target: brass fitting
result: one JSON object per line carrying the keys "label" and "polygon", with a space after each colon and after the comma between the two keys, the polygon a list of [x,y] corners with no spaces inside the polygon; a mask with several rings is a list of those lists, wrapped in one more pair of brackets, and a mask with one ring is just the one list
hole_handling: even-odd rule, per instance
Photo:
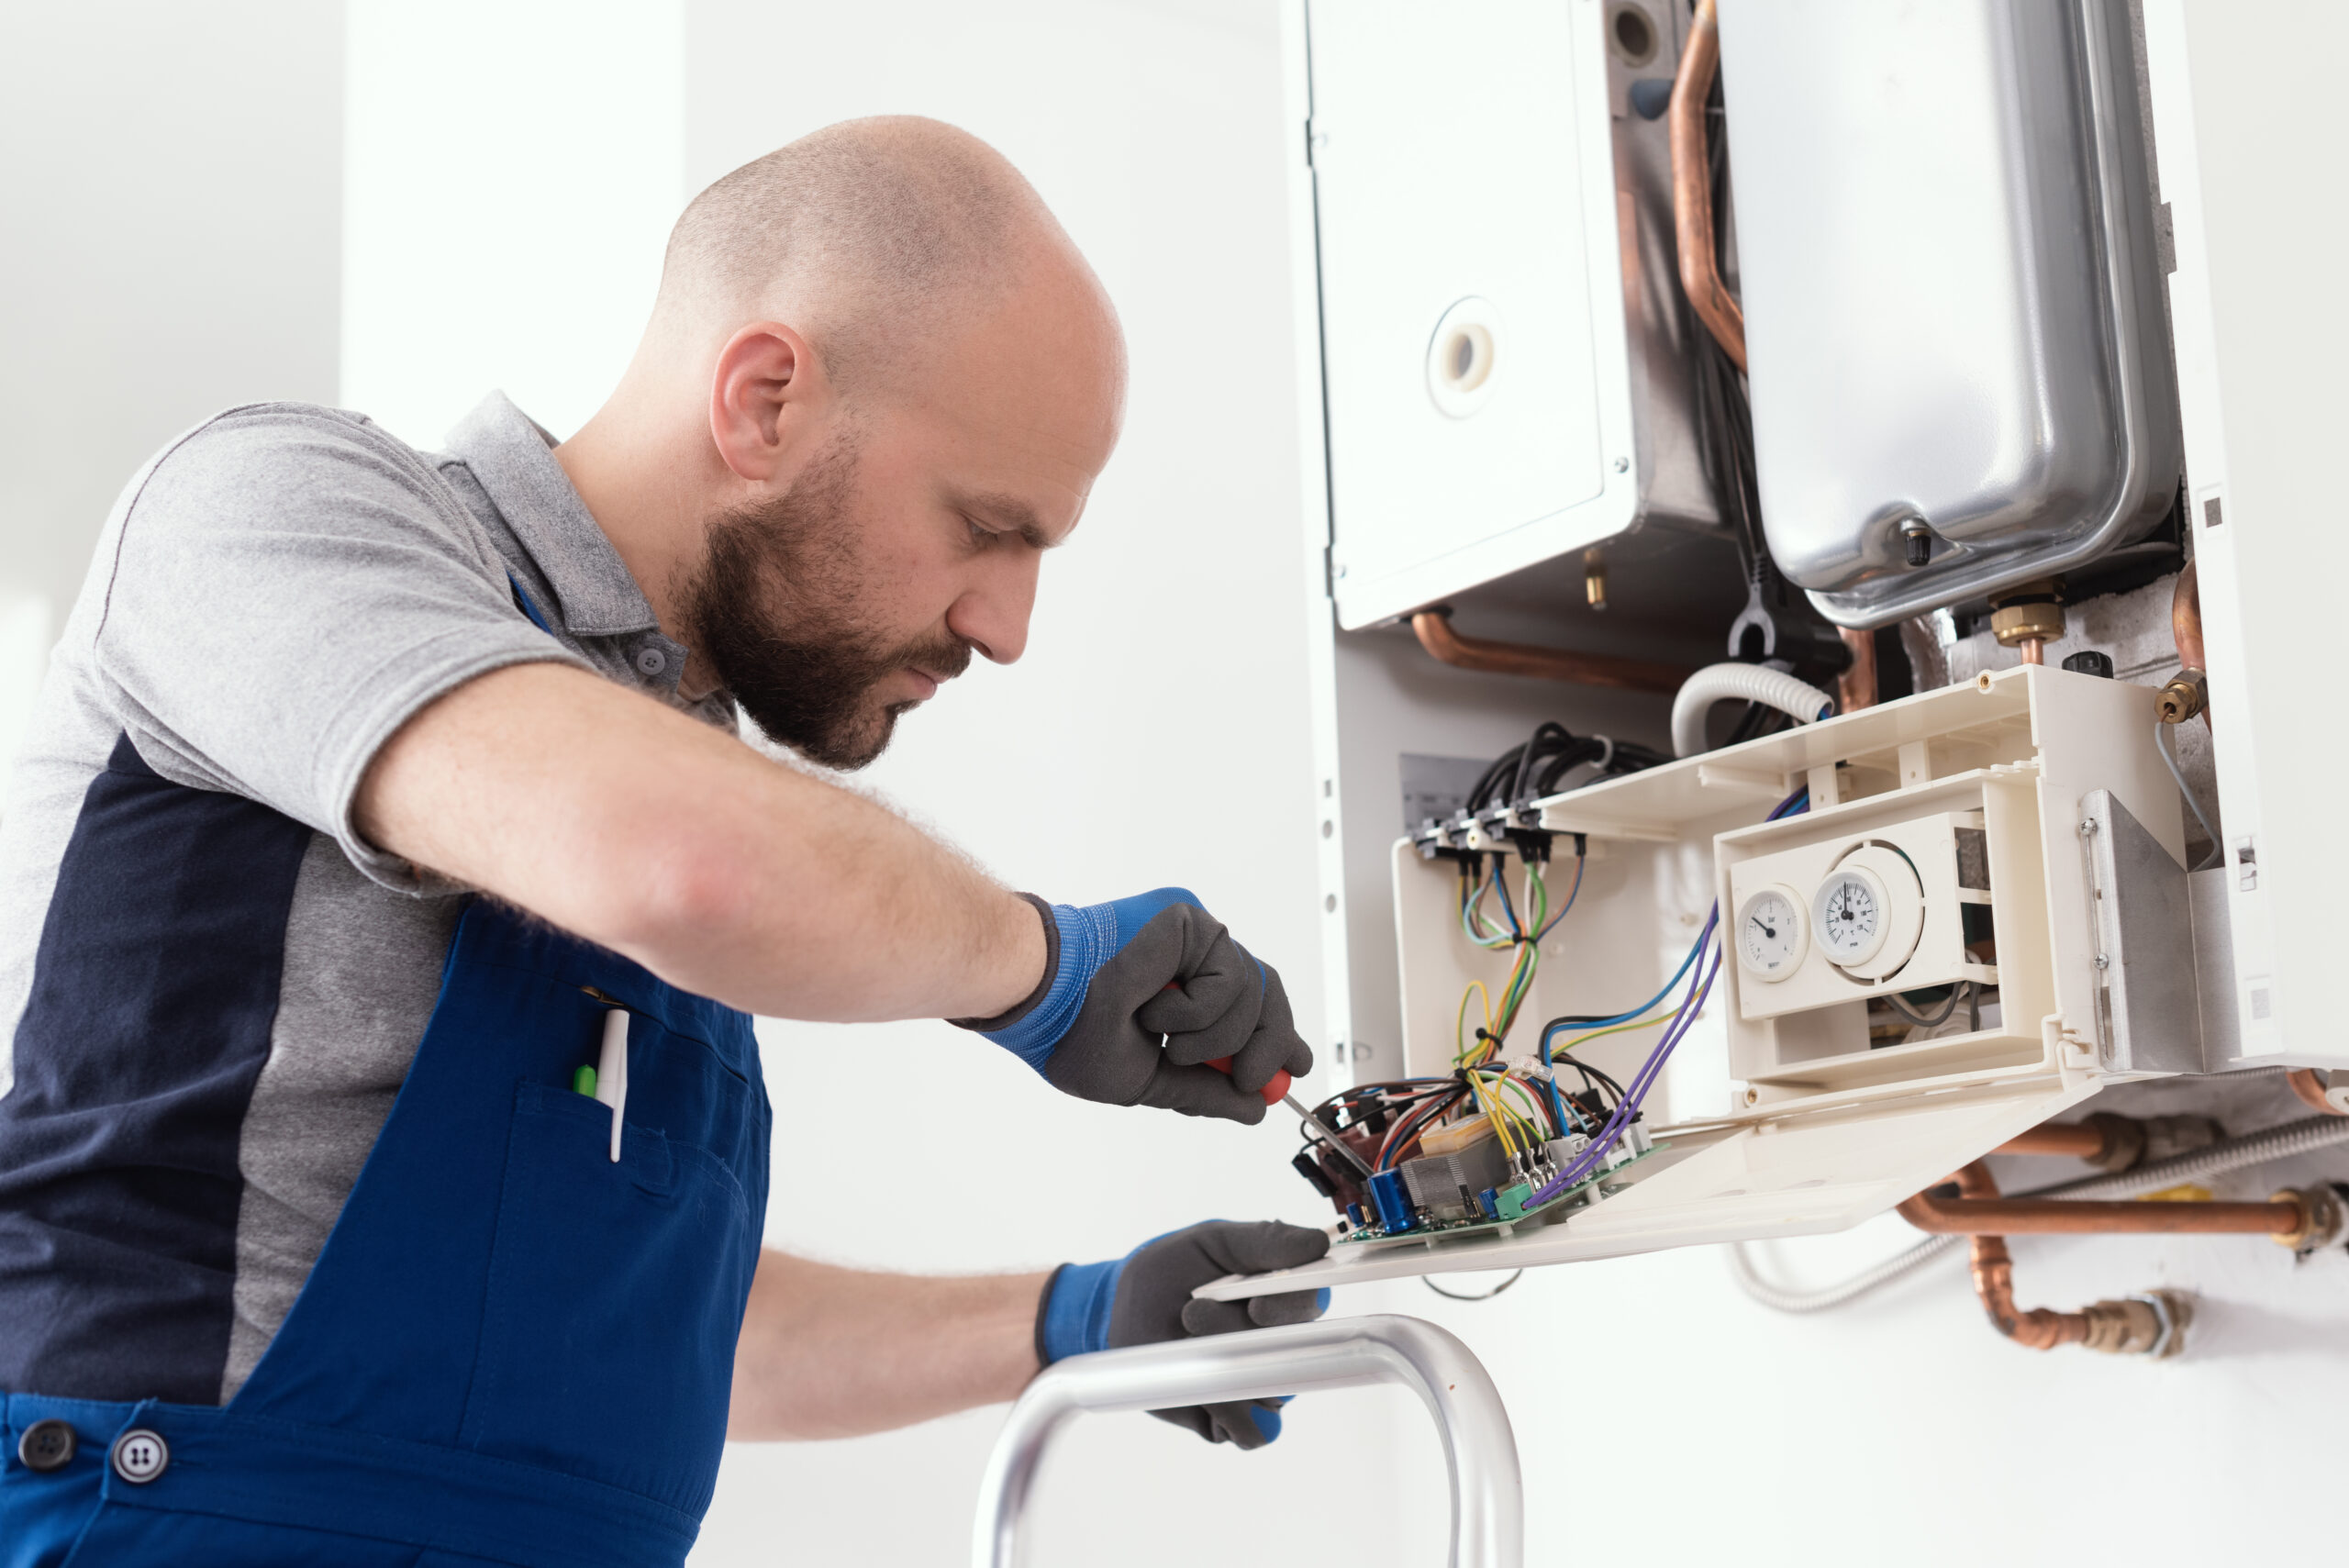
{"label": "brass fitting", "polygon": [[2150,1354],[2165,1360],[2181,1354],[2192,1316],[2192,1297],[2184,1292],[2158,1290],[2125,1299],[2099,1301],[2082,1309],[2088,1325],[2083,1344],[2088,1350],[2110,1354]]}
{"label": "brass fitting", "polygon": [[2208,707],[2208,680],[2204,671],[2189,667],[2182,670],[2159,690],[2156,698],[2157,716],[2162,723],[2174,725],[2182,723],[2202,713]]}
{"label": "brass fitting", "polygon": [[1585,558],[1586,603],[1593,611],[1605,611],[1608,607],[1608,583],[1605,561],[1597,550],[1587,551]]}
{"label": "brass fitting", "polygon": [[2020,651],[2026,663],[2042,663],[2044,643],[2063,638],[2066,625],[2062,601],[2063,584],[2056,579],[2038,579],[2018,584],[1992,600],[1991,629],[2000,646]]}
{"label": "brass fitting", "polygon": [[2300,1223],[2294,1230],[2273,1233],[2273,1240],[2297,1252],[2313,1251],[2343,1240],[2345,1210],[2337,1194],[2329,1185],[2318,1184],[2304,1188],[2279,1190],[2271,1195],[2270,1203],[2293,1202],[2299,1209]]}
{"label": "brass fitting", "polygon": [[1992,598],[1991,629],[2001,646],[2011,648],[2030,639],[2053,640],[2062,636],[2065,627],[2063,601],[2064,584],[2055,578],[2031,580],[2010,587]]}

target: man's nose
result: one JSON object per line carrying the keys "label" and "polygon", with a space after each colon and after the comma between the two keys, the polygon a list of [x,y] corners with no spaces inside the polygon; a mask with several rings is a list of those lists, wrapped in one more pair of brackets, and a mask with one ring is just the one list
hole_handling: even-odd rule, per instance
{"label": "man's nose", "polygon": [[947,628],[993,662],[1008,665],[1017,662],[1025,650],[1037,586],[1040,561],[1030,550],[990,574],[985,581],[966,590],[951,606],[946,618]]}

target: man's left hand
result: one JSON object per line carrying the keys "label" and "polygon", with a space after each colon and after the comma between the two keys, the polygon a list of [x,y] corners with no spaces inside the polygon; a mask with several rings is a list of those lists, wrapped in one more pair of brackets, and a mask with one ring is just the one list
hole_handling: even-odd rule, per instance
{"label": "man's left hand", "polygon": [[[1312,1320],[1327,1308],[1329,1291],[1298,1291],[1227,1302],[1195,1298],[1195,1289],[1227,1274],[1295,1267],[1326,1255],[1330,1238],[1320,1230],[1274,1221],[1246,1223],[1218,1220],[1198,1224],[1149,1240],[1119,1261],[1063,1266],[1053,1273],[1040,1302],[1035,1349],[1042,1364],[1083,1352]],[[1251,1451],[1275,1440],[1281,1431],[1281,1397],[1149,1412],[1211,1440]]]}

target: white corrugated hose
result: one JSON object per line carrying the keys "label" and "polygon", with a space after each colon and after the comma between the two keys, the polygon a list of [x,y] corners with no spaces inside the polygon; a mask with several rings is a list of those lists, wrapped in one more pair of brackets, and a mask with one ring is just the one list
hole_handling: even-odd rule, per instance
{"label": "white corrugated hose", "polygon": [[1826,693],[1788,673],[1758,665],[1727,662],[1698,670],[1681,685],[1675,696],[1672,717],[1672,733],[1675,755],[1685,758],[1706,750],[1705,725],[1711,707],[1717,702],[1733,700],[1761,703],[1789,714],[1799,723],[1809,723],[1831,715],[1834,700]]}

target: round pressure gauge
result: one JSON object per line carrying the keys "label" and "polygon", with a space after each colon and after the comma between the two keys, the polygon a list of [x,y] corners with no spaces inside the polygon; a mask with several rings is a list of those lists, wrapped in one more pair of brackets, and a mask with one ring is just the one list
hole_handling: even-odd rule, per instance
{"label": "round pressure gauge", "polygon": [[1739,910],[1734,942],[1743,971],[1760,980],[1774,983],[1788,977],[1801,963],[1808,949],[1809,934],[1804,906],[1791,889],[1774,884],[1749,895]]}
{"label": "round pressure gauge", "polygon": [[1888,846],[1870,843],[1853,851],[1828,875],[1812,896],[1810,916],[1823,951],[1831,962],[1859,980],[1879,980],[1895,973],[1909,960],[1921,931],[1924,909],[1921,884],[1907,858]]}

